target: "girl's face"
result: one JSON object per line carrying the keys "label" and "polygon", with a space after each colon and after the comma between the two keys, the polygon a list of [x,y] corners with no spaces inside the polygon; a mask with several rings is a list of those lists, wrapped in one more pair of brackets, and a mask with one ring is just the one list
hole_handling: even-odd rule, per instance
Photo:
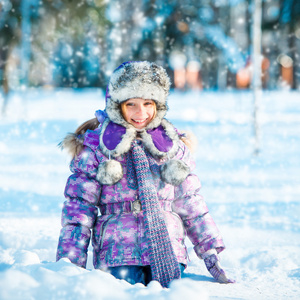
{"label": "girl's face", "polygon": [[156,111],[156,105],[154,101],[152,100],[147,100],[140,98],[132,98],[122,103],[121,108],[123,116],[126,121],[131,124],[136,128],[138,129],[142,129],[148,125],[151,122],[155,115]]}

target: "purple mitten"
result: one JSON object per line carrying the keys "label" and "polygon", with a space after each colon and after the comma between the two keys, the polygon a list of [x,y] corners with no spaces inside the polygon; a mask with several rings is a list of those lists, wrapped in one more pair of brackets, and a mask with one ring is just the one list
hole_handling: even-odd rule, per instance
{"label": "purple mitten", "polygon": [[228,278],[225,272],[220,265],[218,255],[217,257],[216,253],[205,258],[204,261],[207,268],[207,269],[214,278],[220,283],[235,283],[235,280],[232,280]]}

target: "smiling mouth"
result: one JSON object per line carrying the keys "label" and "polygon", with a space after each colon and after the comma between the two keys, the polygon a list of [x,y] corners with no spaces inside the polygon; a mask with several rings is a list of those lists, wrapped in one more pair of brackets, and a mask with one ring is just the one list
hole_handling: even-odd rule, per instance
{"label": "smiling mouth", "polygon": [[139,124],[141,124],[147,121],[148,119],[147,117],[146,119],[140,120],[136,120],[132,119],[133,122]]}

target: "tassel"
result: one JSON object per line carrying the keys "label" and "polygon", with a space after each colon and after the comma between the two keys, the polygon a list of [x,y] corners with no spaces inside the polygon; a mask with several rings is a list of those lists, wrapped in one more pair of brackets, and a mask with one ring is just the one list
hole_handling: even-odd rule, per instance
{"label": "tassel", "polygon": [[186,163],[180,160],[176,160],[175,159],[167,161],[164,165],[161,166],[161,177],[163,181],[174,186],[177,186],[181,184],[186,178],[190,173],[190,169]]}
{"label": "tassel", "polygon": [[97,173],[96,178],[102,185],[112,185],[116,183],[122,179],[123,175],[123,169],[121,163],[115,160],[108,160],[101,163],[100,162]]}

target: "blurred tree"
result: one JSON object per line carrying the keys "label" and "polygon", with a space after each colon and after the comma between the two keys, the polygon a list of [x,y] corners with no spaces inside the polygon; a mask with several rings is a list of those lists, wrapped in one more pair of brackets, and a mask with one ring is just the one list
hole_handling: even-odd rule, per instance
{"label": "blurred tree", "polygon": [[116,67],[124,61],[136,59],[134,52],[139,46],[140,41],[142,38],[141,31],[145,21],[145,13],[142,8],[143,0],[112,0],[107,3],[106,17],[110,21],[112,26],[109,29],[106,34],[107,49],[106,58],[107,62],[106,69],[106,75],[109,76],[114,69]]}
{"label": "blurred tree", "polygon": [[[64,0],[1,0],[0,5],[0,81],[6,93],[12,83],[8,83],[8,62],[14,51],[20,48],[21,52],[14,56],[15,63],[15,74],[21,67],[16,60],[21,57],[22,64],[28,58],[29,74],[23,73],[32,85],[52,84],[54,74],[58,76],[54,81],[56,85],[77,87],[84,86],[100,86],[103,79],[100,69],[101,64],[105,58],[100,53],[100,49],[105,49],[104,37],[106,29],[110,25],[105,16],[105,0],[76,1]],[[65,49],[70,47],[72,55],[68,57]],[[29,13],[26,19],[24,13]],[[53,74],[53,67],[57,69]],[[24,9],[26,3],[28,9]],[[18,86],[18,79],[15,84]]]}
{"label": "blurred tree", "polygon": [[8,75],[8,67],[7,63],[8,59],[14,48],[19,45],[20,39],[20,26],[21,20],[20,5],[20,1],[6,0],[0,1],[0,84],[3,90],[4,96],[4,100],[2,106],[2,114],[6,113],[5,112],[8,101],[9,88]]}
{"label": "blurred tree", "polygon": [[[105,16],[106,6],[106,0],[73,1],[67,0],[48,0],[42,2],[39,11],[41,21],[45,26],[36,28],[35,40],[36,44],[36,51],[42,53],[45,57],[49,56],[52,63],[53,73],[53,81],[55,85],[75,87],[103,86],[104,75],[101,70],[105,64],[105,52],[107,48],[104,37],[107,29],[110,25]],[[48,25],[52,27],[50,31]]]}
{"label": "blurred tree", "polygon": [[284,72],[286,72],[286,78],[283,79],[288,80],[290,76],[290,83],[292,88],[300,88],[300,59],[299,55],[300,51],[300,0],[280,0],[280,23],[282,35],[285,39],[281,39],[281,43],[280,43],[282,54],[279,59],[279,62],[281,66],[281,74],[284,78]]}

